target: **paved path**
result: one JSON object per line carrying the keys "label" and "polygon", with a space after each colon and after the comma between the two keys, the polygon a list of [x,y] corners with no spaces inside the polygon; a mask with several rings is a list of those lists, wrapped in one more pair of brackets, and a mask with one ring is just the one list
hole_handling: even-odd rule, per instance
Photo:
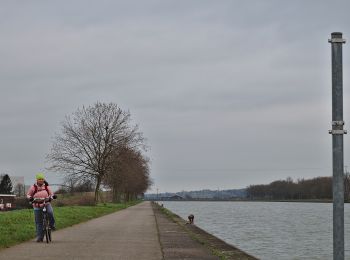
{"label": "paved path", "polygon": [[38,259],[42,260],[47,259],[95,259],[117,259],[126,260],[130,259],[155,260],[162,259],[162,254],[154,214],[150,202],[145,202],[118,212],[61,230],[53,232],[53,242],[50,244],[33,242],[34,240],[0,251],[0,259],[12,260],[13,259]]}

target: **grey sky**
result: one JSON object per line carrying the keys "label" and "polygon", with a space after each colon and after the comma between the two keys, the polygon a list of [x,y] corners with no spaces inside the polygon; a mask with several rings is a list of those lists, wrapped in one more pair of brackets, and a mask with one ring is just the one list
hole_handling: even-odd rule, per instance
{"label": "grey sky", "polygon": [[[60,130],[60,121],[83,105],[91,105],[97,101],[116,103],[125,110],[130,110],[134,120],[148,139],[151,148],[148,154],[152,160],[151,175],[155,183],[151,191],[177,191],[207,188],[216,189],[243,188],[251,184],[267,183],[290,176],[294,179],[331,175],[331,137],[327,134],[331,126],[331,84],[330,45],[327,41],[333,31],[342,31],[345,39],[350,39],[350,3],[346,1],[191,1],[3,1],[0,10],[0,128],[0,172],[25,177],[26,183],[31,183],[36,172],[45,170],[45,156],[49,152],[54,134]],[[344,44],[344,121],[349,124],[349,48],[348,44]],[[350,165],[348,153],[349,140],[345,136],[345,164]],[[60,182],[57,174],[47,173],[50,182]]]}

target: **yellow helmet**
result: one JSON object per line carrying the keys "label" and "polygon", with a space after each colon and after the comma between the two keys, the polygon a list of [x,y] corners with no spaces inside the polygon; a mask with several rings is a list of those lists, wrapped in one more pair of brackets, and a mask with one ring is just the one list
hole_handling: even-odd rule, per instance
{"label": "yellow helmet", "polygon": [[39,179],[45,179],[44,174],[42,173],[37,173],[36,176],[37,181]]}

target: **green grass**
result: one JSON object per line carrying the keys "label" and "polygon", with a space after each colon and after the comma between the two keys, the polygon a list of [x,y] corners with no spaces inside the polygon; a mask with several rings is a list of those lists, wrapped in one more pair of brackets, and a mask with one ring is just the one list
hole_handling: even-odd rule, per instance
{"label": "green grass", "polygon": [[[24,210],[19,210],[0,213],[0,250],[31,239],[35,237],[35,233],[34,214],[33,209],[22,209]],[[141,201],[135,201],[124,204],[114,204],[110,203],[104,204],[100,204],[96,206],[78,206],[54,207],[54,212],[56,223],[56,228],[60,229],[111,213],[112,213],[136,204]]]}

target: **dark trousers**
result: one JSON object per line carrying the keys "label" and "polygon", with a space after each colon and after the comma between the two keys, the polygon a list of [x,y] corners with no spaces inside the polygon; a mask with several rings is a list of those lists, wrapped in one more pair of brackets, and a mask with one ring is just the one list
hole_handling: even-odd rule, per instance
{"label": "dark trousers", "polygon": [[[39,208],[35,208],[34,211],[35,222],[36,228],[36,234],[38,238],[43,238],[44,234],[43,233],[43,213],[42,208],[38,209]],[[55,226],[55,222],[53,213],[53,209],[50,203],[46,205],[48,215],[49,217],[50,227],[54,227]]]}

